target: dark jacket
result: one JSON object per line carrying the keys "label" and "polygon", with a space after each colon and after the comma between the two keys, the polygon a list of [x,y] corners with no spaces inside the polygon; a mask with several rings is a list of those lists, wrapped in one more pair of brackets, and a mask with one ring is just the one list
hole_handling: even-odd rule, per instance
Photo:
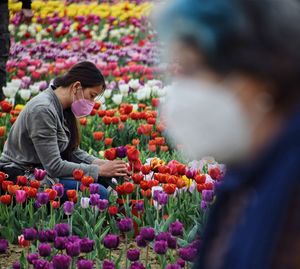
{"label": "dark jacket", "polygon": [[217,191],[217,200],[212,209],[195,268],[208,269],[288,269],[300,268],[299,252],[300,248],[300,172],[300,109],[286,122],[281,132],[266,148],[264,152],[255,160],[237,168],[230,169],[222,184]]}

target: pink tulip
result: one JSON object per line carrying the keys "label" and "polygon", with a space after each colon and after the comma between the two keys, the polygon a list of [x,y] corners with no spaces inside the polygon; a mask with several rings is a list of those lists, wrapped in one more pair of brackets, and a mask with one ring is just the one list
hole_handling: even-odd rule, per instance
{"label": "pink tulip", "polygon": [[44,170],[35,168],[34,173],[35,179],[41,181],[43,180],[46,175],[46,171]]}
{"label": "pink tulip", "polygon": [[16,193],[16,202],[22,204],[20,203],[24,203],[26,199],[26,192],[23,190],[17,190]]}

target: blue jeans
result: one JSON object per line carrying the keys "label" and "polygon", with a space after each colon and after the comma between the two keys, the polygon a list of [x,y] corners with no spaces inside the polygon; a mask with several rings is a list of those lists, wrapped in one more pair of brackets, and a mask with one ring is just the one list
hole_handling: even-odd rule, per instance
{"label": "blue jeans", "polygon": [[[65,192],[62,198],[63,201],[65,201],[67,200],[66,191],[69,190],[76,190],[77,186],[77,181],[72,178],[61,178],[59,181],[64,187]],[[108,192],[106,188],[103,185],[99,184],[100,186],[99,191],[100,199],[108,199]]]}

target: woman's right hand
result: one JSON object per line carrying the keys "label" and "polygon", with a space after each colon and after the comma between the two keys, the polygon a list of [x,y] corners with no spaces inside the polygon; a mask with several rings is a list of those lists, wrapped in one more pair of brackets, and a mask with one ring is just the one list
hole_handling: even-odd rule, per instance
{"label": "woman's right hand", "polygon": [[115,160],[113,161],[109,161],[99,166],[99,176],[106,177],[124,177],[128,175],[128,171],[127,166],[125,162],[121,160]]}

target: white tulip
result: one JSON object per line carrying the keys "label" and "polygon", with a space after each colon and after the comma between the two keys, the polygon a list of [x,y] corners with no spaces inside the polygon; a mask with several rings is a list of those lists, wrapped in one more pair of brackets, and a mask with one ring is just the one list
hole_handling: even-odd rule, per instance
{"label": "white tulip", "polygon": [[25,101],[29,100],[29,99],[31,95],[31,91],[27,89],[21,89],[20,91],[19,89],[19,94],[21,98]]}
{"label": "white tulip", "polygon": [[137,90],[140,86],[139,80],[137,79],[131,79],[128,84],[129,86],[135,90]]}
{"label": "white tulip", "polygon": [[103,96],[106,98],[110,98],[112,93],[112,90],[107,89],[106,91],[105,89]]}
{"label": "white tulip", "polygon": [[116,105],[120,105],[122,102],[123,95],[121,94],[114,94],[112,98],[112,100]]}
{"label": "white tulip", "polygon": [[132,104],[133,106],[133,111],[137,111],[138,109],[138,104]]}
{"label": "white tulip", "polygon": [[136,97],[139,101],[147,99],[146,98],[146,91],[143,89],[142,89],[137,92],[136,93]]}
{"label": "white tulip", "polygon": [[30,86],[31,95],[32,93],[34,95],[39,93],[40,92],[40,88],[39,83],[36,83]]}
{"label": "white tulip", "polygon": [[81,200],[81,207],[85,209],[89,207],[89,204],[90,198],[86,197],[82,197]]}
{"label": "white tulip", "polygon": [[13,87],[15,87],[19,89],[21,85],[22,81],[21,79],[14,79],[12,80],[6,84],[9,85]]}
{"label": "white tulip", "polygon": [[118,85],[121,94],[125,96],[127,96],[129,91],[129,85],[127,84],[119,84],[119,87]]}

